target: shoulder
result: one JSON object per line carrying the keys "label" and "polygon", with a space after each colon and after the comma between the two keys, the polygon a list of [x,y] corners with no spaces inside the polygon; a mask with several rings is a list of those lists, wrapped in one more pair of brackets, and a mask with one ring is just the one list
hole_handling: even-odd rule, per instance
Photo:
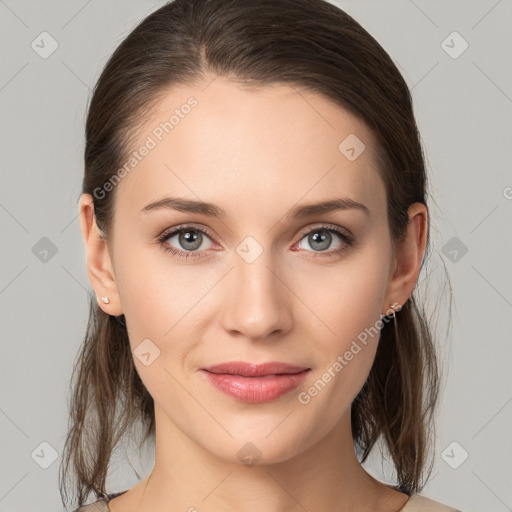
{"label": "shoulder", "polygon": [[109,512],[109,508],[107,502],[104,497],[90,504],[86,505],[84,505],[74,510],[73,512]]}
{"label": "shoulder", "polygon": [[418,494],[414,494],[400,511],[401,512],[463,512],[459,510],[426,497]]}
{"label": "shoulder", "polygon": [[107,494],[103,494],[103,497],[94,502],[87,505],[84,505],[74,510],[73,512],[110,512],[110,509],[108,503],[111,499],[124,493],[128,491],[126,490],[124,491]]}

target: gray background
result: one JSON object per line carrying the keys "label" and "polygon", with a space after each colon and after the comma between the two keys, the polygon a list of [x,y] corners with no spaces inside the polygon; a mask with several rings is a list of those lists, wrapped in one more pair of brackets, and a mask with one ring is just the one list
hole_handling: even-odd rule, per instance
{"label": "gray background", "polygon": [[[391,54],[412,90],[418,122],[425,148],[435,204],[431,203],[433,253],[429,266],[433,279],[431,298],[443,290],[445,266],[453,285],[454,303],[451,331],[446,323],[449,301],[433,300],[441,309],[439,352],[445,374],[437,423],[436,454],[432,479],[422,494],[469,512],[512,510],[512,392],[510,331],[512,326],[512,292],[511,255],[512,183],[510,147],[512,140],[511,1],[365,1],[335,2],[361,23]],[[62,510],[57,484],[58,465],[67,423],[67,394],[72,362],[84,334],[87,318],[86,290],[91,289],[85,269],[85,253],[79,229],[77,201],[81,185],[85,108],[90,92],[108,56],[139,20],[164,3],[160,1],[54,1],[0,0],[1,67],[0,72],[1,131],[0,135],[2,184],[0,191],[1,254],[0,283],[1,346],[0,459],[0,512]],[[121,470],[111,479],[109,491],[124,490],[138,481],[130,466],[119,459]],[[44,59],[31,46],[45,30],[59,43],[55,52]],[[142,478],[152,468],[152,453],[139,454],[128,450],[131,463]],[[388,468],[375,457],[364,466],[377,477],[393,478]],[[458,56],[465,40],[470,46]]]}

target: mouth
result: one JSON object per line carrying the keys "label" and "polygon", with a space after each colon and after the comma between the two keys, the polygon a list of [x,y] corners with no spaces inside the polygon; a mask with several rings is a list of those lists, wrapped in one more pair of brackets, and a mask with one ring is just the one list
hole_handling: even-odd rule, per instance
{"label": "mouth", "polygon": [[259,365],[241,362],[231,362],[200,369],[212,385],[220,391],[241,402],[256,403],[267,402],[278,398],[297,388],[312,368],[302,367],[285,363],[272,362]]}
{"label": "mouth", "polygon": [[310,368],[282,362],[270,362],[261,364],[257,364],[240,361],[232,361],[203,368],[202,370],[215,374],[236,375],[244,377],[263,377],[268,376],[291,375],[300,373],[310,369]]}

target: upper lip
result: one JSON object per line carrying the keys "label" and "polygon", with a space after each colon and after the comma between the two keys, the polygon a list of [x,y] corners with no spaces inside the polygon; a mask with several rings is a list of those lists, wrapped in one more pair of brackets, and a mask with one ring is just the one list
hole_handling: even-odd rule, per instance
{"label": "upper lip", "polygon": [[260,364],[256,364],[239,361],[233,361],[202,368],[202,369],[213,373],[238,375],[246,377],[253,377],[284,374],[295,374],[310,369],[306,367],[303,367],[281,362],[271,362]]}

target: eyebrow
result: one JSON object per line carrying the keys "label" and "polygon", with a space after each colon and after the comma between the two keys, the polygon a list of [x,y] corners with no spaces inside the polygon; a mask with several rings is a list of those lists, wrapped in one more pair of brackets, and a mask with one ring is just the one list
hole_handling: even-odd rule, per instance
{"label": "eyebrow", "polygon": [[[196,213],[212,217],[223,218],[226,216],[226,211],[214,204],[206,202],[189,199],[173,197],[165,197],[165,198],[152,202],[142,208],[141,213],[164,209],[170,209],[188,213]],[[361,203],[351,199],[342,197],[320,202],[297,206],[293,208],[286,214],[286,218],[304,218],[320,214],[324,214],[339,210],[343,210],[356,209],[362,211],[366,216],[370,216],[370,211],[368,207]]]}

